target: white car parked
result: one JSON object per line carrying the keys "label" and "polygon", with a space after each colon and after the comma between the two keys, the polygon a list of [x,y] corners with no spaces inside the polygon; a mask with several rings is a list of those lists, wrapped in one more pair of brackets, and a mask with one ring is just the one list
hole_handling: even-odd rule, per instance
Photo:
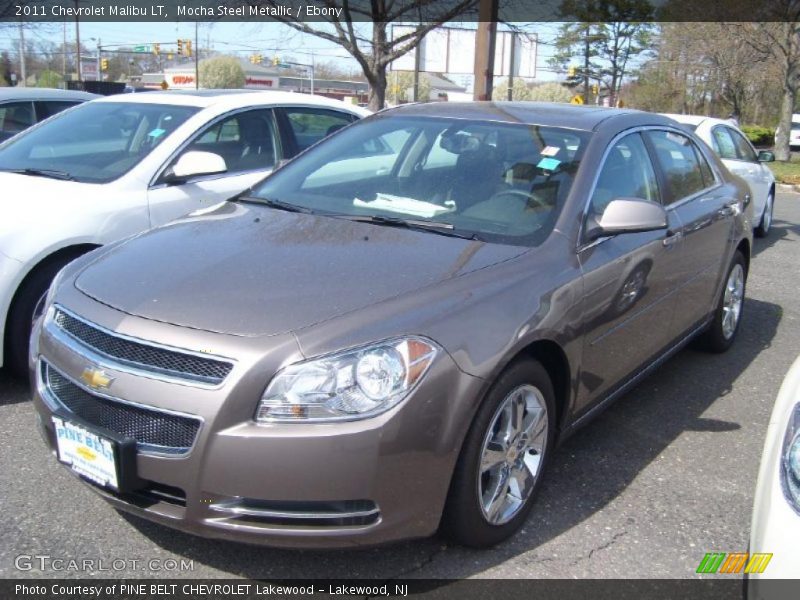
{"label": "white car parked", "polygon": [[729,170],[749,183],[752,196],[752,221],[756,237],[767,237],[771,226],[775,194],[775,180],[772,171],[763,163],[774,161],[774,153],[766,151],[757,152],[744,134],[731,121],[702,116],[667,114],[667,116],[687,126],[692,130],[715,151]]}
{"label": "white car parked", "polygon": [[35,309],[57,271],[67,262],[94,248],[162,224],[229,198],[263,178],[282,160],[290,158],[327,135],[370,113],[359,107],[323,97],[281,92],[203,90],[110,96],[69,109],[0,145],[0,185],[4,200],[0,206],[0,340],[0,367],[5,363],[20,374],[25,372],[30,326]]}
{"label": "white car parked", "polygon": [[764,572],[748,574],[748,598],[778,597],[771,593],[770,586],[758,583],[763,579],[795,579],[800,577],[800,466],[800,358],[798,358],[785,377],[774,406],[769,423],[757,482],[750,537],[750,553],[764,553],[772,555]]}

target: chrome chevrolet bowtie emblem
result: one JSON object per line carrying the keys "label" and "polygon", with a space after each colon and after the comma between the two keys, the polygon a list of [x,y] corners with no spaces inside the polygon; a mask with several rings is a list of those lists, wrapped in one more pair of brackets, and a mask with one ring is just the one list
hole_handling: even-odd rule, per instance
{"label": "chrome chevrolet bowtie emblem", "polygon": [[88,367],[81,373],[81,378],[84,383],[90,387],[96,389],[101,389],[108,388],[114,380],[114,378],[107,376],[102,370]]}

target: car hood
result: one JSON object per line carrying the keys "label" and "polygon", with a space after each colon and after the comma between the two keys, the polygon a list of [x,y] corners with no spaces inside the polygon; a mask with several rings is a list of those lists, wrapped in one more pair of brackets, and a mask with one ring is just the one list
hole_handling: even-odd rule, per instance
{"label": "car hood", "polygon": [[208,214],[185,219],[137,237],[108,250],[76,275],[75,286],[91,298],[131,315],[182,326],[240,336],[262,336],[289,332],[516,257],[527,250],[523,247],[492,244],[329,217],[286,212],[262,206],[226,203]]}

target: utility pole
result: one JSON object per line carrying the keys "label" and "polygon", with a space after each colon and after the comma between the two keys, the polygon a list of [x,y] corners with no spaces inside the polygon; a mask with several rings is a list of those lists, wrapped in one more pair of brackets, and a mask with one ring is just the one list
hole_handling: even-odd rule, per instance
{"label": "utility pole", "polygon": [[66,26],[66,20],[62,24],[63,41],[62,48],[62,64],[63,86],[66,90],[67,72],[67,64],[66,60],[67,52],[66,45],[67,41]]}
{"label": "utility pole", "polygon": [[589,78],[590,58],[590,34],[591,24],[587,24],[585,31],[584,67],[584,83],[583,81],[584,90],[583,95],[584,105],[588,105],[590,96]]}
{"label": "utility pole", "polygon": [[420,42],[415,49],[414,75],[413,82],[413,102],[419,102],[419,77],[421,60],[420,51],[420,47],[422,42]]}
{"label": "utility pole", "polygon": [[474,91],[473,95],[475,100],[491,100],[494,75],[494,57],[495,53],[498,10],[498,0],[480,0],[478,17],[479,21],[475,44],[474,85]]}
{"label": "utility pole", "polygon": [[310,73],[311,87],[311,93],[313,96],[314,92],[315,74],[315,56],[313,51],[312,50],[311,57],[311,69]]}
{"label": "utility pole", "polygon": [[80,38],[79,21],[78,10],[79,0],[75,0],[75,5],[76,11],[75,18],[76,40],[77,78],[80,83],[82,81],[81,64],[81,47]]}
{"label": "utility pole", "polygon": [[19,25],[20,43],[19,49],[20,69],[21,81],[17,84],[22,87],[26,87],[26,70],[25,47],[24,30],[24,26],[21,20]]}
{"label": "utility pole", "polygon": [[508,94],[507,99],[512,102],[513,99],[514,72],[515,62],[515,49],[517,36],[517,32],[512,32],[511,35],[510,60],[508,82]]}
{"label": "utility pole", "polygon": [[98,36],[97,43],[96,63],[97,75],[97,81],[103,81],[103,78],[101,66],[102,62],[101,61],[101,42]]}
{"label": "utility pole", "polygon": [[195,47],[194,51],[195,75],[195,85],[196,89],[199,89],[199,44],[198,25],[198,21],[195,21]]}

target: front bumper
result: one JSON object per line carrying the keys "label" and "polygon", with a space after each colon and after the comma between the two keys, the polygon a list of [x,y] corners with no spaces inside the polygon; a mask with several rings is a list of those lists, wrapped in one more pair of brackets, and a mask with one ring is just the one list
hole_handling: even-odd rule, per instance
{"label": "front bumper", "polygon": [[[172,454],[140,446],[135,459],[137,475],[145,485],[124,495],[87,483],[109,502],[130,513],[198,535],[276,546],[321,547],[372,545],[433,534],[437,529],[460,447],[483,387],[483,381],[460,372],[447,353],[440,353],[424,380],[402,404],[372,419],[328,424],[256,424],[252,419],[256,404],[271,376],[282,366],[302,358],[293,335],[276,336],[268,340],[250,339],[193,331],[126,315],[82,297],[79,303],[81,316],[109,330],[179,348],[201,351],[212,347],[219,355],[236,357],[234,368],[220,385],[194,385],[135,373],[65,338],[51,319],[37,326],[38,343],[33,345],[34,402],[45,439],[55,449],[55,434],[51,416],[59,407],[41,374],[44,363],[87,393],[202,420],[192,446],[184,453]],[[87,387],[80,377],[87,367],[100,367],[112,383],[101,392]]]}

